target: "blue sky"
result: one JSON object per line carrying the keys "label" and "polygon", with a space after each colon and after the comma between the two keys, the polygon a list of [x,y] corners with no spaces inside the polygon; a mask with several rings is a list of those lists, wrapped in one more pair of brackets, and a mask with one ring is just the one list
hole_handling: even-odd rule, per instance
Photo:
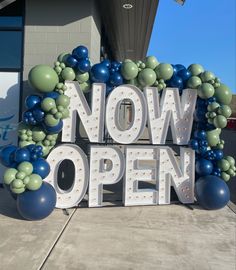
{"label": "blue sky", "polygon": [[160,0],[154,26],[148,51],[148,55],[155,55],[160,62],[164,62],[176,64],[180,63],[187,66],[193,63],[197,63],[202,64],[205,70],[211,71],[220,78],[222,82],[229,86],[234,93],[236,93],[236,4],[236,0],[187,0],[184,6],[179,5],[173,0]]}

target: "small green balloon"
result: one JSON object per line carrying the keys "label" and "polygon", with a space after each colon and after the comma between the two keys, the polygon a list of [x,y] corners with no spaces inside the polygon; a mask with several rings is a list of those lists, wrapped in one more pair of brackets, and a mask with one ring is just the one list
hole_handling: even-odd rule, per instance
{"label": "small green balloon", "polygon": [[30,190],[37,190],[41,187],[42,183],[42,177],[41,179],[40,175],[36,174],[33,174],[29,176],[29,181],[26,185],[26,188]]}
{"label": "small green balloon", "polygon": [[32,138],[35,142],[39,142],[45,139],[46,135],[44,131],[39,127],[35,127],[34,129],[33,127],[32,134]]}
{"label": "small green balloon", "polygon": [[10,168],[6,170],[4,174],[3,179],[4,183],[8,185],[15,179],[16,179],[16,175],[18,172],[17,170],[13,168]]}
{"label": "small green balloon", "polygon": [[220,106],[217,102],[213,102],[211,103],[207,106],[207,110],[211,112],[215,112]]}
{"label": "small green balloon", "polygon": [[220,143],[220,139],[219,137],[221,130],[217,128],[218,129],[211,130],[206,132],[207,134],[207,139],[208,145],[212,147],[213,146],[215,146]]}
{"label": "small green balloon", "polygon": [[169,80],[172,76],[174,71],[172,65],[165,63],[160,63],[156,68],[155,70],[157,78],[158,79],[163,79],[164,81]]}
{"label": "small green balloon", "polygon": [[20,194],[24,192],[25,191],[25,187],[19,188],[13,188],[11,185],[10,187],[11,191],[16,194]]}
{"label": "small green balloon", "polygon": [[217,102],[221,103],[222,104],[229,105],[231,103],[232,97],[232,93],[230,89],[224,84],[220,84],[220,86],[216,88],[215,87],[215,92],[214,96],[216,97]]}
{"label": "small green balloon", "polygon": [[140,72],[139,72],[138,76],[138,80],[140,84],[142,87],[149,86],[153,85],[156,80],[156,73],[150,68],[146,68],[144,69]]}
{"label": "small green balloon", "polygon": [[198,89],[196,88],[202,84],[202,82],[200,78],[196,76],[192,76],[192,78],[191,76],[187,82],[187,87],[194,89]]}
{"label": "small green balloon", "polygon": [[204,70],[202,66],[198,64],[191,64],[188,68],[189,71],[191,72],[192,76],[197,76],[201,74],[203,71],[204,73]]}
{"label": "small green balloon", "polygon": [[200,79],[201,77],[202,82],[208,82],[212,80],[214,81],[215,77],[215,76],[212,72],[208,71],[204,71],[204,72],[200,74]]}
{"label": "small green balloon", "polygon": [[224,159],[219,160],[217,163],[218,167],[222,170],[221,171],[225,172],[230,168],[230,164],[227,160],[223,158]]}
{"label": "small green balloon", "polygon": [[45,146],[50,146],[50,141],[48,140],[44,140],[43,143]]}
{"label": "small green balloon", "polygon": [[73,69],[69,67],[66,67],[61,73],[62,78],[65,80],[73,81],[75,78],[75,73]]}
{"label": "small green balloon", "polygon": [[227,105],[223,105],[221,106],[220,106],[217,112],[219,113],[217,114],[220,114],[227,118],[231,116],[232,112],[231,108]]}
{"label": "small green balloon", "polygon": [[58,75],[57,74],[54,69],[49,66],[45,65],[37,65],[30,70],[29,74],[28,79],[31,85],[36,89],[41,92],[50,92],[54,90],[56,86],[56,85],[59,81]]}
{"label": "small green balloon", "polygon": [[56,107],[56,104],[54,99],[49,97],[47,97],[43,99],[41,103],[41,107],[43,111],[48,112]]}
{"label": "small green balloon", "polygon": [[19,141],[19,147],[22,148],[32,144],[36,144],[35,143],[34,141]]}
{"label": "small green balloon", "polygon": [[39,144],[42,148],[43,156],[44,157],[48,155],[50,150],[49,147],[45,146],[44,144],[40,142],[41,143],[37,143],[38,146]]}
{"label": "small green balloon", "polygon": [[19,172],[16,174],[16,178],[22,180],[26,177],[26,174],[23,172]]}
{"label": "small green balloon", "polygon": [[146,68],[150,68],[154,70],[158,65],[159,64],[155,56],[148,56],[147,58],[146,56],[145,64]]}
{"label": "small green balloon", "polygon": [[230,168],[230,169],[225,172],[230,175],[232,177],[233,177],[235,173],[233,169]]}
{"label": "small green balloon", "polygon": [[121,73],[123,77],[127,80],[131,80],[137,77],[138,73],[138,69],[137,65],[133,62],[131,61],[127,61],[127,60],[126,58],[125,62],[122,63],[121,68]]}
{"label": "small green balloon", "polygon": [[223,172],[221,173],[221,177],[225,182],[226,180],[226,182],[230,180],[230,175],[225,172]]}
{"label": "small green balloon", "polygon": [[88,72],[82,73],[78,72],[77,74],[76,72],[76,77],[75,78],[78,82],[82,84],[83,83],[88,81],[89,79],[89,73]]}
{"label": "small green balloon", "polygon": [[23,180],[23,182],[25,185],[29,183],[30,179],[29,175],[28,177],[27,175]]}
{"label": "small green balloon", "polygon": [[17,168],[20,172],[24,172],[27,176],[31,174],[32,174],[33,170],[33,167],[31,163],[29,162],[23,161],[25,162],[21,162],[18,166]]}
{"label": "small green balloon", "polygon": [[227,156],[223,158],[225,159],[229,162],[230,166],[233,166],[231,167],[235,166],[235,159],[231,156]]}
{"label": "small green balloon", "polygon": [[58,106],[68,107],[70,103],[70,98],[68,96],[64,95],[60,95],[56,100],[57,107]]}
{"label": "small green balloon", "polygon": [[51,114],[47,114],[44,119],[45,124],[48,126],[52,127],[58,125],[59,121],[59,119],[57,119]]}
{"label": "small green balloon", "polygon": [[24,184],[22,180],[20,179],[16,179],[12,181],[11,184],[12,188],[17,189],[23,188],[24,186]]}
{"label": "small green balloon", "polygon": [[84,82],[79,84],[80,85],[80,89],[85,93],[86,93],[90,92],[91,88],[91,84],[88,80],[88,82]]}
{"label": "small green balloon", "polygon": [[200,86],[198,86],[197,90],[198,88],[198,93],[199,97],[203,99],[207,99],[213,96],[214,94],[214,88],[211,84],[207,83],[205,83],[201,84]]}
{"label": "small green balloon", "polygon": [[218,115],[214,118],[213,123],[216,128],[225,128],[227,125],[227,119],[222,115]]}
{"label": "small green balloon", "polygon": [[69,110],[68,109],[64,109],[62,113],[62,119],[65,119],[69,117]]}

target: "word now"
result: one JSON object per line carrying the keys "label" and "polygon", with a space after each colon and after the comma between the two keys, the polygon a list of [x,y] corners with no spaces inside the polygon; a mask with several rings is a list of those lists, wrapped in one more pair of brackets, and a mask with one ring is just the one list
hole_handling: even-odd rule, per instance
{"label": "word now", "polygon": [[[123,144],[130,144],[136,142],[142,134],[148,121],[149,136],[151,144],[165,144],[169,124],[171,127],[173,142],[179,145],[186,145],[190,138],[193,120],[193,116],[197,95],[196,90],[190,89],[185,89],[180,99],[179,90],[172,88],[168,88],[163,90],[161,98],[156,88],[149,87],[145,88],[143,92],[136,87],[131,85],[123,85],[116,88],[110,93],[107,99],[105,97],[106,84],[93,84],[91,95],[91,109],[89,106],[77,82],[68,82],[65,83],[68,88],[68,95],[71,100],[69,109],[71,117],[64,120],[62,139],[63,142],[75,142],[76,130],[76,119],[78,115],[83,125],[88,137],[91,142],[103,143],[104,131],[104,125],[112,138],[115,142]],[[124,100],[128,100],[132,103],[133,118],[129,128],[124,130],[120,122],[119,115],[120,105]]]}
{"label": "word now", "polygon": [[[102,206],[103,198],[103,185],[109,185],[117,183],[123,176],[123,202],[125,206],[138,205],[145,205],[170,204],[170,187],[173,186],[179,199],[183,203],[194,203],[194,151],[189,148],[183,147],[180,148],[180,159],[176,158],[171,148],[163,146],[125,146],[124,154],[118,147],[108,146],[101,146],[99,145],[90,147],[90,164],[88,164],[87,157],[79,146],[72,144],[61,144],[52,150],[47,159],[51,167],[50,175],[44,180],[54,186],[57,194],[57,208],[67,208],[77,206],[84,197],[88,189],[89,198],[88,203],[89,207],[97,207]],[[58,185],[57,175],[61,162],[66,159],[72,161],[74,165],[74,182],[72,186],[69,190],[62,190]],[[155,183],[156,188],[152,189],[139,189],[139,181],[150,182]],[[110,165],[106,166],[108,160]]]}

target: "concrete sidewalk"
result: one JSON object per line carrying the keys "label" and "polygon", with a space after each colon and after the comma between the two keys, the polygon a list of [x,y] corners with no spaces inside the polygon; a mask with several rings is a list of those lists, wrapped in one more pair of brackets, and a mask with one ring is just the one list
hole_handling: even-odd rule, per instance
{"label": "concrete sidewalk", "polygon": [[55,210],[51,216],[44,220],[35,222],[21,220],[17,213],[14,201],[5,190],[0,189],[0,270],[34,270],[39,269],[56,270],[85,270],[89,269],[116,270],[120,269],[125,270],[153,270],[172,270],[176,269],[183,270],[210,270],[236,270],[236,241],[235,237],[236,223],[236,215],[227,207],[218,211],[207,211],[196,208],[192,210],[180,205],[133,207],[110,207],[95,209],[81,208],[70,210],[69,216],[65,215],[62,210]]}

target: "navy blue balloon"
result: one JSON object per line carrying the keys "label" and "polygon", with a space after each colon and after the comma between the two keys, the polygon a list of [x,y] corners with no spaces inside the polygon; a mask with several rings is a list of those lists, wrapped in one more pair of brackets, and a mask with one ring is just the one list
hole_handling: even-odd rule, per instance
{"label": "navy blue balloon", "polygon": [[66,61],[66,65],[72,68],[75,68],[78,64],[78,60],[74,57],[71,55],[67,57],[65,63]]}
{"label": "navy blue balloon", "polygon": [[14,156],[14,160],[16,163],[20,163],[26,161],[30,161],[30,152],[26,147],[24,148],[20,148],[15,151]]}
{"label": "navy blue balloon", "polygon": [[105,65],[109,70],[111,67],[111,63],[109,59],[106,59],[102,61],[101,64]]}
{"label": "navy blue balloon", "polygon": [[47,126],[43,121],[42,125],[45,131],[50,134],[54,134],[58,133],[62,130],[63,126],[63,122],[61,119],[58,124],[55,126]]}
{"label": "navy blue balloon", "polygon": [[194,132],[194,136],[196,139],[205,140],[206,138],[206,134],[205,130],[195,130]]}
{"label": "navy blue balloon", "polygon": [[14,167],[15,165],[14,158],[14,154],[17,149],[17,147],[12,145],[10,145],[3,147],[1,150],[1,162],[4,166],[9,167]]}
{"label": "navy blue balloon", "polygon": [[44,118],[45,114],[45,112],[39,108],[34,108],[32,111],[33,116],[36,121],[38,122],[42,122]]}
{"label": "navy blue balloon", "polygon": [[205,111],[198,108],[194,111],[194,120],[198,122],[201,122],[205,120],[206,118],[205,114],[207,113]]}
{"label": "navy blue balloon", "polygon": [[198,175],[200,176],[204,176],[209,175],[211,174],[213,170],[213,166],[212,162],[206,159],[202,158],[198,160],[197,159],[195,169]]}
{"label": "navy blue balloon", "polygon": [[43,98],[45,98],[49,97],[55,99],[57,99],[60,95],[58,92],[54,91],[44,94]]}
{"label": "navy blue balloon", "polygon": [[223,157],[224,155],[222,150],[218,149],[214,149],[213,151],[215,156],[215,160],[218,160],[216,161],[223,159]]}
{"label": "navy blue balloon", "polygon": [[227,205],[230,199],[230,192],[228,187],[226,183],[220,178],[215,176],[209,175],[211,176],[207,176],[199,178],[196,182],[195,187],[195,193],[197,201],[202,207],[208,210],[216,210],[222,208]]}
{"label": "navy blue balloon", "polygon": [[179,70],[177,74],[183,81],[187,81],[191,76],[191,72],[186,69],[183,69]]}
{"label": "navy blue balloon", "polygon": [[82,46],[79,46],[73,50],[72,54],[78,61],[82,59],[84,59],[88,57],[88,49],[84,46],[80,45]]}
{"label": "navy blue balloon", "polygon": [[182,70],[187,68],[184,68],[186,67],[181,64],[178,64],[174,65],[174,66],[177,71],[177,73]]}
{"label": "navy blue balloon", "polygon": [[25,104],[28,109],[31,109],[38,104],[40,104],[41,100],[42,100],[40,96],[36,95],[32,95],[28,96],[25,100]]}
{"label": "navy blue balloon", "polygon": [[197,150],[199,146],[198,143],[198,141],[194,139],[192,139],[189,141],[189,145],[193,150]]}
{"label": "navy blue balloon", "polygon": [[77,63],[79,64],[75,67],[82,73],[85,73],[89,71],[91,67],[90,62],[89,60],[81,60]]}
{"label": "navy blue balloon", "polygon": [[40,175],[42,178],[43,179],[47,177],[50,172],[50,166],[48,162],[44,159],[42,158],[40,158],[32,162],[33,168],[33,173]]}
{"label": "navy blue balloon", "polygon": [[123,84],[123,79],[120,73],[118,72],[113,72],[115,73],[111,74],[110,79],[109,81],[112,86],[118,86]]}
{"label": "navy blue balloon", "polygon": [[180,90],[184,89],[183,88],[183,81],[179,76],[175,75],[168,81],[168,86],[172,87],[177,88]]}
{"label": "navy blue balloon", "polygon": [[108,83],[106,85],[106,95],[107,97],[114,88],[113,86]]}
{"label": "navy blue balloon", "polygon": [[10,185],[8,185],[4,183],[3,182],[3,187],[7,190],[13,199],[16,200],[17,198],[17,194],[12,192],[10,188]]}
{"label": "navy blue balloon", "polygon": [[40,220],[45,218],[51,214],[55,207],[56,203],[56,193],[54,189],[51,185],[46,182],[43,182],[41,187],[38,190],[34,191],[27,190],[23,193],[22,193],[17,196],[17,209],[20,215],[24,218],[28,220]]}
{"label": "navy blue balloon", "polygon": [[109,79],[110,74],[108,68],[104,65],[100,63],[99,64],[95,64],[91,69],[90,73],[92,81],[95,82],[106,83]]}

